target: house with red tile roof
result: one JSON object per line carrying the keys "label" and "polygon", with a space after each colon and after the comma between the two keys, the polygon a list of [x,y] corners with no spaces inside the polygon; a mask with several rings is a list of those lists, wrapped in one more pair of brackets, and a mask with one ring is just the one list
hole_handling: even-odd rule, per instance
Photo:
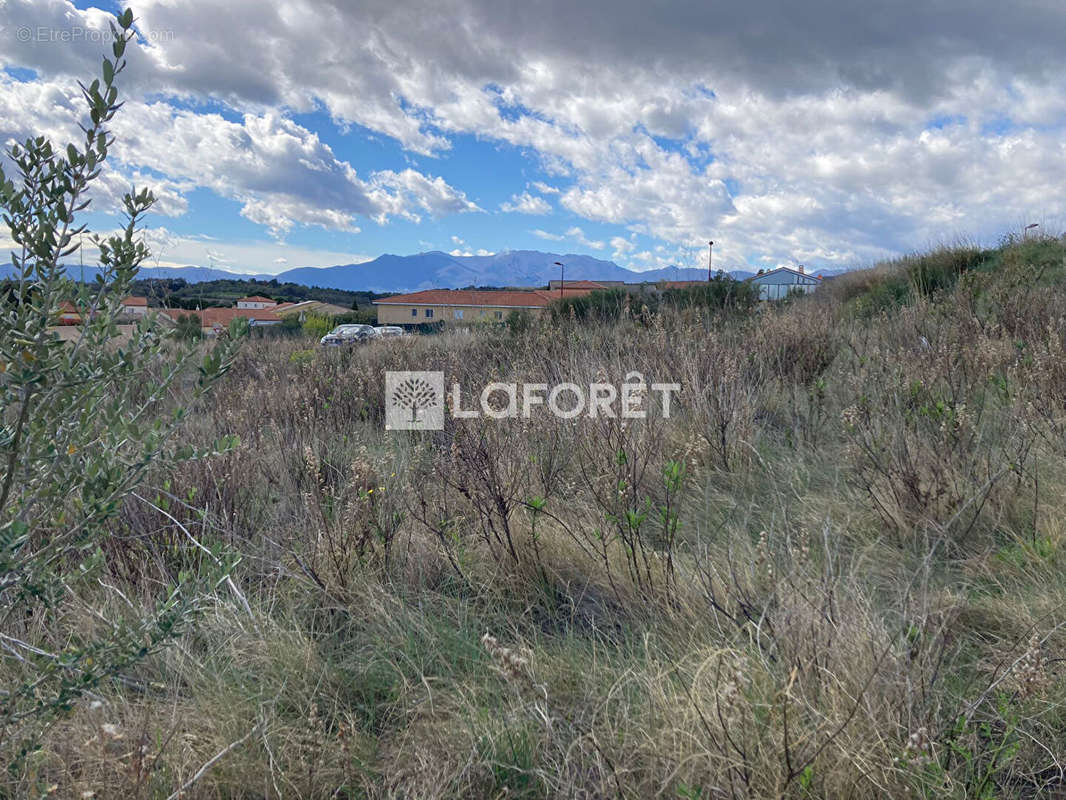
{"label": "house with red tile roof", "polygon": [[192,315],[200,319],[203,336],[216,336],[227,328],[233,319],[240,318],[248,320],[250,326],[264,326],[277,325],[281,323],[281,318],[271,310],[241,308],[208,308],[200,310],[170,309],[162,309],[160,313],[176,323],[180,317]]}
{"label": "house with red tile roof", "polygon": [[[144,316],[148,311],[148,298],[132,296],[123,299],[118,312],[124,316],[136,315]],[[59,308],[59,325],[80,325],[83,319],[83,311],[69,301],[62,301]]]}
{"label": "house with red tile roof", "polygon": [[148,311],[148,302],[146,297],[129,296],[123,299],[120,310],[122,314],[139,315],[145,315]]}
{"label": "house with red tile roof", "polygon": [[466,290],[434,289],[386,297],[373,302],[377,308],[379,325],[409,325],[441,322],[446,323],[501,322],[513,311],[542,312],[551,302],[566,297],[583,296],[592,291],[592,287],[574,287],[568,284],[565,288],[550,290]]}
{"label": "house with red tile roof", "polygon": [[81,323],[82,319],[82,315],[76,306],[72,303],[68,301],[61,301],[59,309],[59,325],[77,325]]}
{"label": "house with red tile roof", "polygon": [[268,309],[273,308],[278,305],[273,299],[261,296],[248,296],[237,300],[236,307],[240,309]]}

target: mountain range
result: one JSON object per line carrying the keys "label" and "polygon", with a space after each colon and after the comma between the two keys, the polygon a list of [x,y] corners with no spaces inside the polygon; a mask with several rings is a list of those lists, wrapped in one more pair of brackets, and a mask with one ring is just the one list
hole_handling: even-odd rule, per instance
{"label": "mountain range", "polygon": [[[669,280],[704,280],[707,274],[706,270],[671,266],[647,271],[630,270],[609,261],[578,254],[561,254],[521,250],[482,256],[456,256],[440,251],[425,252],[407,256],[384,254],[368,262],[324,267],[302,267],[275,274],[247,274],[196,266],[174,267],[145,267],[140,270],[140,278],[180,278],[192,283],[215,280],[276,280],[280,283],[291,282],[307,286],[379,293],[406,292],[432,288],[460,288],[468,286],[488,286],[527,287],[547,285],[549,281],[561,277],[556,261],[565,264],[565,280],[606,280],[631,282]],[[82,267],[73,265],[67,268],[71,277],[80,277]],[[86,266],[83,273],[87,280],[96,276],[96,268]],[[1,265],[0,278],[12,274],[11,265]],[[729,274],[737,278],[749,277],[751,272],[736,271]]]}

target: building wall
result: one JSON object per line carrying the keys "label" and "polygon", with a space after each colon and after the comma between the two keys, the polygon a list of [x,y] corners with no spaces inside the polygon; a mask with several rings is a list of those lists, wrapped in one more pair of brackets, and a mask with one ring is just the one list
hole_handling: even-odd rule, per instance
{"label": "building wall", "polygon": [[246,309],[268,309],[273,307],[277,304],[272,302],[246,301],[238,301],[236,307]]}
{"label": "building wall", "polygon": [[813,292],[817,288],[817,284],[781,283],[765,283],[759,284],[760,296],[759,300],[777,300],[786,298],[791,293],[796,291],[807,293]]}
{"label": "building wall", "polygon": [[798,274],[785,270],[780,270],[758,275],[750,279],[751,283],[759,286],[761,300],[775,300],[784,299],[791,292],[799,291],[807,293],[814,292],[820,283],[817,278],[803,274]]}
{"label": "building wall", "polygon": [[[453,324],[465,324],[481,322],[503,322],[515,308],[511,307],[457,307],[438,305],[396,305],[384,304],[376,306],[379,325],[409,325],[442,322]],[[541,308],[524,309],[532,313],[542,312]],[[426,315],[428,310],[432,315]]]}

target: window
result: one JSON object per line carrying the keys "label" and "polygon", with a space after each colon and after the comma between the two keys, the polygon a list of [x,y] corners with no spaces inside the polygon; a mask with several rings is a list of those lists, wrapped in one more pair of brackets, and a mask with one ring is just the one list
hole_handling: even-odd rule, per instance
{"label": "window", "polygon": [[417,317],[418,312],[417,308],[412,308],[411,311],[411,316],[413,317]]}
{"label": "window", "polygon": [[495,314],[495,319],[500,320],[502,320],[503,316],[503,312],[501,311],[496,311]]}
{"label": "window", "polygon": [[425,312],[425,317],[428,318],[432,318],[433,316],[433,310],[431,309],[426,309]]}
{"label": "window", "polygon": [[464,310],[460,309],[455,309],[453,312],[454,319],[463,319]]}

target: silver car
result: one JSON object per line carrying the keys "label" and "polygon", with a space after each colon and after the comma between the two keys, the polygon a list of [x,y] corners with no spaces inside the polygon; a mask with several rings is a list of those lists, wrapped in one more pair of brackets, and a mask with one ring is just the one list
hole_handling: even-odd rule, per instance
{"label": "silver car", "polygon": [[372,326],[364,324],[342,324],[332,330],[320,339],[320,344],[324,346],[336,346],[347,345],[374,338],[374,330]]}
{"label": "silver car", "polygon": [[379,326],[374,328],[374,335],[378,338],[385,338],[405,336],[406,334],[403,328],[396,326]]}

